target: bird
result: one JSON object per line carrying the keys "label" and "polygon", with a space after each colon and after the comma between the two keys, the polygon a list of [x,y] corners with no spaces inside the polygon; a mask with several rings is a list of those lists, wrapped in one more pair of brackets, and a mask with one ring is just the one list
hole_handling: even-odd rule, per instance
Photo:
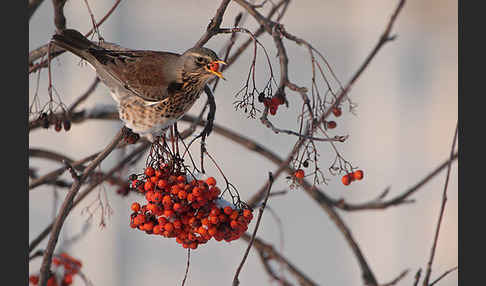
{"label": "bird", "polygon": [[53,35],[52,42],[56,45],[72,53],[86,61],[96,72],[100,80],[108,87],[113,98],[116,101],[119,117],[132,132],[153,142],[188,111],[200,96],[206,84],[215,77],[225,79],[220,70],[220,65],[225,64],[212,49],[201,47],[193,47],[181,54],[164,51],[140,50],[132,50],[124,48],[116,49],[105,48],[91,41],[75,29],[65,29]]}

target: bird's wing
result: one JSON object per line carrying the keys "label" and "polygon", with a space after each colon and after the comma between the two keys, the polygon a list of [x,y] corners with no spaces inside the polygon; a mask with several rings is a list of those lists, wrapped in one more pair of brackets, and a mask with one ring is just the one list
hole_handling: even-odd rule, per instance
{"label": "bird's wing", "polygon": [[177,67],[179,55],[174,53],[150,51],[117,51],[102,49],[94,49],[89,51],[92,56],[94,56],[107,73],[135,95],[149,102],[159,102],[165,99],[169,96],[171,88],[177,87],[179,79],[177,74],[178,72]]}

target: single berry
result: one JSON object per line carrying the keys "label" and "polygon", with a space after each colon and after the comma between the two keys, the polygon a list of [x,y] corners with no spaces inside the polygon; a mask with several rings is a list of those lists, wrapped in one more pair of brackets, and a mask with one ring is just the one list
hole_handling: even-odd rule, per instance
{"label": "single berry", "polygon": [[214,186],[216,185],[216,181],[214,177],[209,177],[208,179],[207,177],[206,183],[210,186]]}
{"label": "single berry", "polygon": [[66,120],[63,121],[63,126],[65,131],[69,131],[71,127],[71,123],[70,121],[66,119]]}
{"label": "single berry", "polygon": [[138,212],[139,211],[141,207],[139,203],[135,202],[131,205],[131,210],[135,212]]}
{"label": "single berry", "polygon": [[226,215],[232,215],[230,214],[234,211],[233,210],[230,206],[225,206],[223,210]]}
{"label": "single berry", "polygon": [[265,94],[262,92],[261,92],[258,97],[258,101],[260,102],[264,102],[265,98]]}
{"label": "single berry", "polygon": [[145,174],[150,177],[155,175],[155,169],[152,167],[150,166],[145,169]]}
{"label": "single berry", "polygon": [[334,116],[338,117],[341,116],[342,113],[341,108],[337,107],[336,107],[332,109],[332,114],[333,112]]}
{"label": "single berry", "polygon": [[304,171],[301,169],[297,169],[299,170],[295,171],[294,176],[298,179],[303,179],[305,175]]}
{"label": "single berry", "polygon": [[326,124],[328,129],[334,129],[337,125],[338,124],[334,121],[327,121]]}
{"label": "single berry", "polygon": [[56,132],[60,132],[62,129],[62,122],[59,120],[57,120],[55,124],[55,130]]}
{"label": "single berry", "polygon": [[270,105],[269,110],[271,115],[275,115],[277,111],[277,106],[275,105]]}
{"label": "single berry", "polygon": [[350,184],[352,180],[351,181],[351,176],[348,174],[347,174],[343,176],[342,179],[342,183],[347,186],[348,185]]}
{"label": "single berry", "polygon": [[364,175],[362,170],[358,170],[354,172],[353,175],[354,179],[359,180],[363,179],[363,177]]}

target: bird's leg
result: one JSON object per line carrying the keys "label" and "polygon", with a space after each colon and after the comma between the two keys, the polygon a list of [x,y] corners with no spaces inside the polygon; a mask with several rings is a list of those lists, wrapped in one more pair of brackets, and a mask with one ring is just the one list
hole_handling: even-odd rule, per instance
{"label": "bird's leg", "polygon": [[129,128],[125,126],[123,128],[123,137],[125,142],[129,144],[135,144],[140,138],[139,134],[135,133]]}
{"label": "bird's leg", "polygon": [[176,142],[175,143],[177,155],[179,158],[179,147],[178,142],[179,138],[179,134],[177,126],[177,122],[176,121],[173,125],[174,133]]}
{"label": "bird's leg", "polygon": [[172,149],[173,154],[177,154],[174,152],[176,151],[175,148],[174,139],[174,135],[173,124],[170,128],[170,137],[171,141]]}

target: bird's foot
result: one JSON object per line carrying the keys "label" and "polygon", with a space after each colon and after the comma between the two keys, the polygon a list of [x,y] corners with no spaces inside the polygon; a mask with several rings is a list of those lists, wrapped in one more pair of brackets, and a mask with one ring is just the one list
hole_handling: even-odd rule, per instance
{"label": "bird's foot", "polygon": [[123,126],[124,137],[123,137],[125,142],[128,144],[135,144],[140,138],[139,134],[133,132],[130,128],[124,127]]}

